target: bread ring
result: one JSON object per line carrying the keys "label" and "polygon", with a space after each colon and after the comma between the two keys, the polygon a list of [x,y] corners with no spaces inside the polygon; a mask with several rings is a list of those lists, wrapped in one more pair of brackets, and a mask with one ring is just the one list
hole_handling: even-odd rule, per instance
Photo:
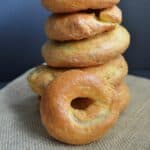
{"label": "bread ring", "polygon": [[[111,84],[115,86],[116,86],[122,82],[127,74],[128,72],[128,68],[127,64],[125,60],[122,56],[118,56],[118,57],[110,61],[103,65],[96,66],[96,67],[83,68],[80,70],[95,74],[98,78],[102,79]],[[57,69],[53,68],[43,65],[41,65],[32,71],[28,76],[28,82],[33,91],[39,95],[43,95],[45,89],[50,82],[54,79],[59,76],[64,72],[70,70],[68,69]]]}
{"label": "bread ring", "polygon": [[100,12],[99,19],[105,22],[119,23],[119,25],[122,21],[122,11],[120,10],[121,9],[116,6],[113,6],[113,7],[105,9],[104,10]]}
{"label": "bread ring", "polygon": [[42,55],[49,66],[56,67],[88,67],[103,64],[108,61],[117,56],[120,54],[124,53],[127,48],[128,48],[130,41],[130,36],[126,29],[119,25],[113,30],[102,34],[89,39],[79,40],[81,41],[63,42],[64,43],[56,42],[55,41],[49,42],[49,41],[45,43],[42,49]]}
{"label": "bread ring", "polygon": [[119,106],[120,112],[123,112],[125,110],[129,103],[130,99],[130,93],[127,85],[125,84],[127,83],[121,83],[120,85],[116,87],[116,92],[117,90],[118,96]]}
{"label": "bread ring", "polygon": [[104,32],[109,31],[115,28],[115,24],[111,23],[103,22],[99,20],[98,19],[95,14],[96,13],[84,13],[79,12],[79,13],[72,14],[54,15],[49,17],[45,25],[45,32],[48,38],[54,40],[62,41],[73,40],[79,40],[92,37],[96,35]]}
{"label": "bread ring", "polygon": [[115,24],[113,23],[121,23],[122,19],[122,13],[120,9],[116,6],[112,6],[114,7],[106,9],[100,11],[100,15],[98,18],[97,15],[98,11],[85,12],[81,12],[70,14],[64,14],[54,15],[50,16],[46,22],[45,27],[45,32],[48,38],[53,40],[62,41],[75,40],[79,40],[92,37],[96,35],[104,32],[109,31],[115,28]]}
{"label": "bread ring", "polygon": [[112,6],[120,2],[120,0],[42,0],[42,3],[43,5],[46,9],[55,13],[59,13],[76,12],[81,10],[94,9],[98,9],[107,8]]}
{"label": "bread ring", "polygon": [[[116,98],[116,93],[112,87],[108,84],[103,81],[98,79],[95,75],[76,70],[74,71],[69,71],[65,72],[53,81],[46,89],[44,94],[43,94],[40,106],[40,112],[42,121],[49,134],[56,139],[65,143],[74,144],[86,144],[91,142],[100,138],[113,126],[117,119],[119,114],[118,105]],[[92,102],[85,108],[73,108],[72,101],[78,98],[85,98]]]}

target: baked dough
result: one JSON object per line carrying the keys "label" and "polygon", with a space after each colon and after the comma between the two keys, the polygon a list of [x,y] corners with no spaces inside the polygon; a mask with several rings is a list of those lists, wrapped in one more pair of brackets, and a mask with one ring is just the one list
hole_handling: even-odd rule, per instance
{"label": "baked dough", "polygon": [[[118,57],[110,61],[103,65],[95,66],[97,67],[82,68],[81,70],[86,72],[95,74],[98,78],[102,79],[114,86],[118,86],[124,79],[128,72],[128,67],[126,62],[123,56],[118,56]],[[28,82],[33,91],[39,95],[43,95],[45,89],[51,81],[55,79],[56,77],[60,76],[63,72],[71,70],[72,69],[58,69],[46,66],[47,65],[42,65],[38,67],[37,67],[33,70],[30,73],[27,78],[28,80]]]}
{"label": "baked dough", "polygon": [[[46,89],[41,101],[40,105],[40,109],[41,119],[45,127],[50,135],[56,139],[65,143],[72,144],[86,144],[96,140],[102,137],[115,123],[118,118],[119,113],[118,104],[116,98],[116,93],[114,89],[108,84],[98,78],[94,75],[78,70],[70,71],[65,72],[53,81]],[[83,99],[85,98],[92,102],[85,108],[75,108],[71,105],[72,101],[77,98]]]}
{"label": "baked dough", "polygon": [[131,98],[129,89],[126,83],[122,82],[119,86],[116,87],[116,92],[117,90],[118,96],[119,106],[120,112],[123,112],[126,108],[128,105]]}
{"label": "baked dough", "polygon": [[[120,9],[116,6],[112,6],[114,7],[106,9],[99,11],[93,11],[95,10],[88,12],[80,12],[68,14],[55,14],[50,16],[46,22],[45,27],[45,32],[48,38],[48,39],[60,41],[79,40],[92,37],[98,34],[104,33],[104,32],[112,30],[115,28],[116,23],[120,24],[122,20],[122,13]],[[98,15],[99,13],[99,17]]]}
{"label": "baked dough", "polygon": [[122,13],[121,9],[116,6],[113,6],[113,7],[105,9],[104,10],[100,12],[99,17],[99,19],[105,22],[119,23],[119,25],[122,21]]}
{"label": "baked dough", "polygon": [[78,41],[63,42],[49,41],[44,44],[42,48],[42,55],[45,61],[49,66],[61,68],[59,67],[88,67],[106,63],[107,62],[117,56],[125,52],[129,45],[130,41],[130,36],[127,30],[123,27],[119,25],[117,25],[115,29],[111,31],[98,35],[92,38],[82,40]]}
{"label": "baked dough", "polygon": [[98,34],[103,33],[107,31],[109,31],[115,28],[115,24],[106,22],[103,22],[97,19],[95,13],[89,13],[91,14],[85,13],[74,13],[76,14],[72,14],[54,15],[49,17],[45,25],[45,32],[48,38],[48,39],[60,41],[77,40],[79,40],[92,37]]}
{"label": "baked dough", "polygon": [[119,0],[42,0],[42,3],[43,5],[46,9],[55,13],[62,13],[75,12],[83,10],[92,9],[99,9],[111,7],[114,5],[119,3],[121,1]]}

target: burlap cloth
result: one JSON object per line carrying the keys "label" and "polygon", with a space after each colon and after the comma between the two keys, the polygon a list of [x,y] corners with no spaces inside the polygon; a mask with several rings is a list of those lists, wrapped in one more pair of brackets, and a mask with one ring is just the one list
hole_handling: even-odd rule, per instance
{"label": "burlap cloth", "polygon": [[0,91],[0,150],[66,150],[70,149],[79,150],[150,150],[150,80],[136,77],[134,76],[127,76],[127,82],[130,88],[132,95],[132,100],[129,107],[125,112],[121,114],[120,118],[115,126],[108,133],[105,137],[98,141],[88,145],[80,146],[73,146],[60,143],[49,137],[47,133],[43,127],[40,120],[40,115],[38,109],[38,104],[37,97],[31,91],[27,84],[26,79],[26,73],[12,82]]}

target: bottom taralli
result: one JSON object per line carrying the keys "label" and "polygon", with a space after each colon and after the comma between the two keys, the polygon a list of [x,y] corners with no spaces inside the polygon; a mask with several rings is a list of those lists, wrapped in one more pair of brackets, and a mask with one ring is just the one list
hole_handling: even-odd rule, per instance
{"label": "bottom taralli", "polygon": [[[43,124],[46,128],[49,134],[55,138],[63,142],[71,144],[86,144],[96,140],[100,138],[114,125],[118,118],[119,114],[119,104],[117,98],[117,94],[113,88],[108,84],[98,78],[94,75],[82,71],[76,70],[68,71],[64,73],[54,80],[52,82],[46,89],[44,95],[43,93],[42,99],[40,103],[40,109],[41,117]],[[74,107],[72,102],[79,98],[85,100],[85,107]]]}
{"label": "bottom taralli", "polygon": [[[31,72],[29,76],[30,78],[29,82],[32,82],[35,89],[39,89],[39,91],[43,91],[40,97],[40,109],[41,119],[45,128],[46,128],[49,134],[58,140],[65,143],[72,144],[87,144],[99,139],[105,135],[108,131],[116,122],[120,113],[120,112],[124,111],[128,104],[130,99],[130,94],[127,85],[123,82],[115,86],[97,76],[93,73],[83,71],[74,69],[74,70],[65,71],[60,73],[55,79],[49,81],[47,78],[40,78],[40,73],[38,80],[33,82],[30,80],[36,71],[36,76],[38,75],[36,70]],[[44,85],[44,82],[47,83],[45,87],[39,86],[39,81],[41,85]]]}

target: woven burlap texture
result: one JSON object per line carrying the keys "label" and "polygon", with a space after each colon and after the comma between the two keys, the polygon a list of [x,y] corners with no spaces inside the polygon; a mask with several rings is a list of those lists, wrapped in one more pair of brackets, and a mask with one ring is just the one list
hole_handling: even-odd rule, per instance
{"label": "woven burlap texture", "polygon": [[107,135],[100,140],[88,145],[76,146],[68,145],[58,142],[49,136],[41,124],[37,96],[29,89],[26,79],[28,72],[23,75],[12,82],[0,91],[0,150],[67,150],[71,149],[76,150],[150,150],[150,80],[129,75],[127,78],[127,82],[130,88],[132,95],[132,100],[129,106],[126,111],[121,114],[119,119],[115,126],[107,133]]}

